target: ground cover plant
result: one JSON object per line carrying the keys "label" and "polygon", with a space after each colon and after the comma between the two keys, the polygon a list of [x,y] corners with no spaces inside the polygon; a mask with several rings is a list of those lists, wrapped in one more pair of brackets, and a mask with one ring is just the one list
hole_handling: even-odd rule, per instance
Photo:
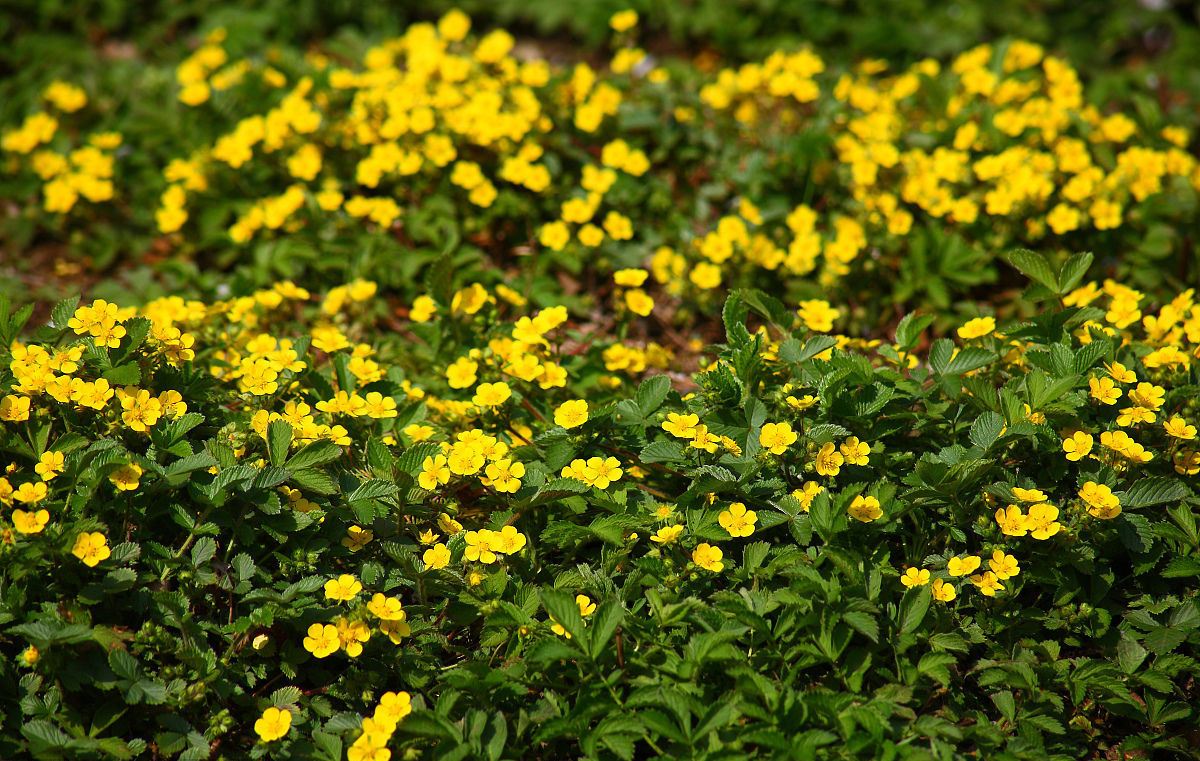
{"label": "ground cover plant", "polygon": [[[764,50],[729,29],[703,31],[722,10],[700,2],[696,19],[604,8],[597,52],[571,51],[451,11],[430,20],[326,39],[304,25],[346,8],[298,9],[288,30],[308,44],[265,45],[214,8],[188,5],[204,22],[178,45],[156,36],[183,19],[152,3],[139,10],[161,51],[32,87],[4,110],[0,163],[5,283],[0,290],[0,759],[701,759],[1186,758],[1200,756],[1200,522],[1200,305],[1193,229],[1200,174],[1192,149],[1191,89],[1150,98],[1146,82],[1077,44],[1043,45],[1005,36],[900,57],[901,38],[849,58],[798,42]],[[639,37],[665,24],[730,56],[659,54]],[[844,13],[814,40],[871,39]],[[70,26],[48,6],[10,28]],[[826,12],[765,4],[755,22]],[[118,3],[107,7],[109,30],[141,25]],[[502,2],[485,13],[519,18]]]}
{"label": "ground cover plant", "polygon": [[[365,276],[410,299],[419,275],[446,251],[486,284],[516,282],[540,304],[558,303],[566,275],[584,298],[618,269],[650,263],[652,289],[678,302],[680,322],[718,307],[727,288],[752,286],[795,300],[829,292],[857,305],[862,329],[884,327],[903,307],[924,304],[944,310],[999,278],[997,252],[1030,245],[1049,252],[1094,251],[1099,270],[1138,287],[1181,286],[1197,273],[1188,220],[1194,216],[1200,171],[1188,149],[1192,116],[1143,90],[1114,98],[1108,88],[1088,90],[1069,60],[1018,38],[975,46],[943,62],[929,57],[898,68],[876,59],[828,66],[819,48],[780,51],[728,69],[651,55],[639,46],[634,18],[612,30],[610,53],[596,63],[550,60],[503,29],[473,30],[469,17],[455,12],[378,43],[301,50],[239,48],[227,28],[214,29],[169,65],[42,83],[5,133],[3,192],[20,204],[3,222],[11,250],[32,247],[69,269],[103,270],[139,251],[150,261],[168,260],[171,281],[214,288],[211,271],[233,269],[252,287],[286,277],[305,285]],[[138,99],[130,98],[129,76],[139,77]],[[652,302],[640,298],[633,308],[644,314]]]}

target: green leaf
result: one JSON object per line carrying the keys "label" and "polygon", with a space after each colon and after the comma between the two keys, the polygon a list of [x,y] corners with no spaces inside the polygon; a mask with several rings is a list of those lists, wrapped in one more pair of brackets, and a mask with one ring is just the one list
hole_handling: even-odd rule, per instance
{"label": "green leaf", "polygon": [[1149,652],[1127,634],[1122,636],[1117,645],[1117,662],[1124,673],[1132,675],[1145,659]]}
{"label": "green leaf", "polygon": [[1177,479],[1165,477],[1153,477],[1137,480],[1125,493],[1118,493],[1122,508],[1142,508],[1167,503],[1177,503],[1190,496],[1191,491],[1183,482]]}
{"label": "green leaf", "polygon": [[879,624],[876,618],[865,612],[852,611],[843,614],[843,620],[857,631],[875,643],[879,642],[880,629]]}
{"label": "green leaf", "polygon": [[727,298],[722,309],[722,317],[726,332],[726,340],[730,347],[740,347],[749,344],[751,340],[751,336],[745,325],[748,309],[744,303],[740,294],[734,290]]}
{"label": "green leaf", "polygon": [[286,463],[289,470],[295,471],[318,466],[331,462],[342,456],[342,448],[334,442],[327,440],[321,440],[309,444],[297,451]]}
{"label": "green leaf", "polygon": [[950,672],[948,667],[956,662],[955,656],[944,652],[930,652],[925,654],[920,658],[917,668],[918,672],[939,682],[944,686],[948,686],[951,680]]}
{"label": "green leaf", "polygon": [[982,368],[995,361],[996,355],[992,352],[976,347],[966,347],[961,350],[948,361],[943,374],[952,375],[961,375]]}
{"label": "green leaf", "polygon": [[584,628],[584,623],[577,604],[573,596],[559,590],[543,589],[540,593],[541,602],[550,617],[556,622],[561,625],[566,632],[572,635],[572,639],[576,643],[586,642],[587,633]]}
{"label": "green leaf", "polygon": [[104,371],[102,377],[115,386],[125,386],[138,384],[141,380],[141,372],[139,366],[133,362],[113,367]]}
{"label": "green leaf", "polygon": [[79,303],[79,296],[77,295],[62,300],[56,303],[51,313],[51,322],[52,326],[63,331],[67,329],[69,320],[73,317]]}
{"label": "green leaf", "polygon": [[593,660],[597,660],[608,644],[624,617],[624,611],[619,600],[613,600],[607,601],[600,605],[591,619],[589,630],[589,655]]}
{"label": "green leaf", "polygon": [[1058,294],[1058,283],[1057,278],[1047,259],[1042,255],[1026,249],[1016,249],[1004,257],[1009,264],[1031,279],[1047,288],[1054,293]]}
{"label": "green leaf", "polygon": [[804,344],[796,361],[803,362],[812,358],[836,346],[838,341],[831,336],[821,334],[810,337]]}
{"label": "green leaf", "polygon": [[921,333],[933,323],[935,318],[933,315],[920,315],[913,313],[909,313],[902,318],[896,327],[895,336],[896,343],[902,351],[908,351],[914,348],[919,340]]}
{"label": "green leaf", "polygon": [[263,468],[252,478],[247,486],[247,490],[259,490],[272,488],[289,480],[292,475],[287,468],[271,466]]}
{"label": "green leaf", "polygon": [[284,420],[275,420],[269,424],[267,434],[267,446],[270,463],[275,466],[283,466],[286,460],[293,436],[293,430],[291,424]]}
{"label": "green leaf", "polygon": [[1060,270],[1057,277],[1057,292],[1060,296],[1068,293],[1077,287],[1090,267],[1093,261],[1093,255],[1089,252],[1080,252],[1070,257]]}
{"label": "green leaf", "polygon": [[972,425],[969,434],[971,442],[985,451],[998,439],[1005,424],[1003,417],[997,413],[989,410],[981,414]]}
{"label": "green leaf", "polygon": [[372,479],[362,483],[352,492],[346,496],[346,502],[351,503],[363,500],[380,498],[393,495],[399,492],[399,487],[393,483],[379,479]]}
{"label": "green leaf", "polygon": [[636,403],[643,417],[647,417],[656,411],[663,404],[671,389],[670,379],[664,375],[658,375],[647,378],[639,384],[636,394]]}
{"label": "green leaf", "polygon": [[677,462],[682,462],[686,461],[683,447],[675,441],[660,439],[644,447],[639,455],[639,460],[644,463]]}
{"label": "green leaf", "polygon": [[939,375],[944,374],[949,364],[955,348],[953,343],[950,339],[944,338],[935,340],[929,349],[929,363],[932,370]]}
{"label": "green leaf", "polygon": [[898,623],[900,633],[910,633],[915,631],[923,621],[929,609],[931,601],[931,592],[927,584],[906,591],[899,608]]}
{"label": "green leaf", "polygon": [[288,480],[298,488],[305,491],[320,495],[330,495],[338,493],[338,484],[327,472],[314,468],[309,468],[291,472]]}
{"label": "green leaf", "polygon": [[193,567],[199,567],[208,563],[215,556],[217,549],[216,541],[211,537],[206,536],[198,539],[192,547],[191,556]]}

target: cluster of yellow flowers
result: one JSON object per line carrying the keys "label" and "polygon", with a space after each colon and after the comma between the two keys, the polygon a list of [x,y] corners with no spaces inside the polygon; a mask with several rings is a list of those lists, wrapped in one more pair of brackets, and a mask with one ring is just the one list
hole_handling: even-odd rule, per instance
{"label": "cluster of yellow flowers", "polygon": [[387,761],[391,756],[391,751],[387,747],[388,742],[397,729],[399,722],[412,712],[411,697],[409,693],[388,691],[381,695],[371,716],[363,719],[360,736],[347,748],[347,761]]}
{"label": "cluster of yellow flowers", "polygon": [[[51,146],[60,131],[59,119],[50,111],[38,111],[28,116],[20,126],[5,133],[0,141],[0,149],[18,156],[29,155],[29,165],[42,183],[43,206],[46,212],[57,214],[69,212],[81,197],[91,203],[101,203],[114,198],[114,158],[112,152],[122,144],[122,136],[113,132],[101,132],[90,135],[84,144],[72,149],[57,150]],[[83,89],[57,80],[46,88],[43,98],[62,116],[79,110],[87,104],[87,96]]]}
{"label": "cluster of yellow flowers", "polygon": [[[312,623],[302,643],[305,649],[317,658],[324,658],[343,649],[350,658],[358,657],[363,651],[363,643],[369,641],[372,632],[371,623],[375,624],[379,633],[387,637],[393,644],[398,645],[412,632],[399,598],[376,592],[367,603],[354,610],[347,616],[340,616],[331,624]],[[344,574],[325,583],[324,592],[326,600],[347,603],[354,602],[363,589],[362,583],[352,575]]]}
{"label": "cluster of yellow flowers", "polygon": [[1019,575],[1020,569],[1018,560],[1013,556],[1005,553],[1003,549],[995,549],[988,561],[988,570],[981,573],[975,573],[982,566],[982,558],[976,555],[952,556],[947,562],[945,574],[949,579],[940,576],[934,579],[929,569],[909,567],[901,574],[900,581],[907,588],[930,585],[933,598],[945,604],[957,599],[957,591],[950,579],[965,577],[984,596],[995,597],[997,592],[1006,589],[1001,582]]}
{"label": "cluster of yellow flowers", "polygon": [[[898,72],[873,59],[834,76],[814,51],[775,52],[758,62],[719,71],[694,93],[663,90],[672,78],[631,41],[637,18],[614,17],[614,54],[605,71],[582,62],[567,70],[517,50],[513,36],[501,29],[472,37],[470,18],[454,10],[435,23],[414,23],[401,37],[380,43],[350,66],[314,50],[287,75],[263,59],[230,60],[218,29],[177,68],[180,101],[199,110],[220,93],[240,86],[277,94],[262,111],[243,116],[210,144],[192,145],[165,166],[156,220],[160,233],[178,233],[212,195],[246,194],[226,230],[234,244],[320,225],[389,229],[438,193],[476,210],[491,209],[504,191],[522,198],[523,204],[499,204],[497,214],[519,213],[528,236],[546,249],[583,255],[608,241],[663,240],[643,264],[667,294],[704,296],[738,275],[759,270],[815,278],[826,287],[847,277],[868,249],[891,253],[916,224],[927,221],[1000,233],[1009,245],[1090,230],[1107,231],[1144,220],[1137,206],[1159,194],[1200,188],[1200,167],[1186,149],[1192,136],[1176,125],[1146,134],[1123,112],[1106,114],[1086,102],[1078,74],[1068,63],[1023,40],[972,48],[944,65],[929,58]],[[716,129],[739,123],[758,135],[812,131],[832,137],[832,156],[814,158],[813,177],[821,183],[821,198],[765,215],[744,193],[713,219],[694,220],[703,234],[661,230],[617,188],[632,188],[655,169],[651,157],[662,153],[649,136],[615,135],[610,127],[622,103],[632,98],[661,99],[677,103],[671,117],[682,124],[703,117]],[[67,212],[80,196],[95,202],[113,197],[113,156],[121,136],[102,132],[74,151],[39,150],[59,133],[56,116],[42,110],[3,136],[4,151],[33,155],[30,164],[43,181],[46,210]],[[63,115],[83,107],[88,98],[80,88],[57,81],[46,90],[46,100]],[[654,305],[643,284],[619,283],[622,302],[634,313],[647,316]]]}
{"label": "cluster of yellow flowers", "polygon": [[[817,213],[802,204],[787,217],[787,230],[768,229],[751,237],[735,236],[737,216],[721,219],[729,230],[711,242],[712,233],[698,240],[691,277],[700,288],[714,287],[720,275],[713,269],[732,252],[739,260],[800,275],[809,274],[823,255],[822,282],[829,283],[843,277],[870,237],[907,235],[918,214],[955,225],[1004,224],[1013,238],[1026,243],[1090,227],[1101,232],[1122,226],[1132,206],[1171,188],[1173,182],[1200,189],[1200,168],[1186,148],[1191,137],[1184,128],[1169,125],[1155,135],[1142,135],[1134,121],[1121,112],[1106,115],[1085,102],[1077,72],[1065,61],[1028,42],[1015,41],[1003,46],[982,45],[956,57],[945,72],[936,60],[923,60],[896,74],[883,61],[867,61],[832,82],[824,99],[814,78],[825,68],[814,53],[773,54],[764,61],[722,71],[701,92],[701,101],[717,111],[729,111],[750,130],[832,130],[837,164],[819,172],[843,179],[845,193],[826,212],[834,234],[820,236]],[[662,268],[690,269],[664,253]],[[740,219],[757,224],[753,205]]]}
{"label": "cluster of yellow flowers", "polygon": [[[246,242],[262,230],[290,230],[303,223],[298,214],[311,196],[321,211],[369,221],[386,230],[402,213],[391,188],[410,186],[415,177],[437,182],[444,176],[476,207],[490,207],[498,194],[497,181],[540,194],[552,180],[536,137],[552,128],[536,90],[549,82],[550,68],[543,60],[519,61],[511,55],[515,40],[507,32],[496,30],[475,41],[467,40],[471,20],[464,14],[453,10],[435,24],[413,24],[403,36],[369,49],[359,70],[338,66],[319,52],[307,56],[312,73],[290,84],[284,74],[271,66],[246,60],[229,63],[218,31],[178,68],[181,101],[200,108],[215,90],[224,90],[255,78],[268,88],[286,90],[278,105],[261,114],[246,117],[213,143],[169,164],[163,176],[171,184],[159,213],[160,230],[174,233],[186,221],[188,196],[207,191],[210,178],[222,165],[236,171],[255,160],[282,167],[293,182],[281,194],[257,199],[229,228],[234,242]],[[495,175],[488,177],[483,164],[461,156],[490,157]],[[337,175],[348,151],[351,155],[352,176]],[[361,190],[346,196],[342,185],[352,184]]]}
{"label": "cluster of yellow flowers", "polygon": [[50,146],[60,132],[59,119],[53,112],[63,115],[71,114],[85,107],[89,101],[83,88],[61,81],[54,81],[44,90],[43,97],[51,109],[30,114],[20,126],[5,133],[0,141],[0,150],[17,155],[29,155],[31,168],[42,182],[43,207],[49,213],[66,213],[74,207],[80,196],[93,204],[113,199],[114,160],[112,152],[122,144],[121,135],[111,132],[95,133],[88,137],[86,143],[71,150],[56,150]]}

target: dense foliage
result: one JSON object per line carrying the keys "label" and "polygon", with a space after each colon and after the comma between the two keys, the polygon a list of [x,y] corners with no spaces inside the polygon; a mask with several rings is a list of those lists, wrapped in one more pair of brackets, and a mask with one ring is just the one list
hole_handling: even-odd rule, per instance
{"label": "dense foliage", "polygon": [[[4,666],[6,754],[94,753],[204,758],[215,748],[249,748],[279,757],[371,758],[390,743],[461,757],[633,756],[637,751],[709,757],[764,751],[853,756],[895,740],[914,758],[956,747],[1037,759],[1122,740],[1130,747],[1183,749],[1199,708],[1192,682],[1200,623],[1193,582],[1200,570],[1200,544],[1192,486],[1199,468],[1195,374],[1200,318],[1191,290],[1159,306],[1117,282],[1075,288],[1089,257],[1058,273],[1032,254],[1019,261],[1071,305],[999,330],[993,318],[979,318],[914,353],[930,317],[905,317],[890,344],[833,334],[836,309],[815,327],[761,292],[735,292],[724,306],[727,340],[680,394],[662,374],[625,391],[648,362],[647,350],[574,330],[564,307],[529,312],[477,286],[420,301],[423,322],[396,326],[408,340],[389,343],[375,330],[375,284],[361,280],[328,293],[318,308],[292,283],[213,305],[168,298],[126,311],[104,302],[56,306],[51,324],[5,353],[4,448],[13,455],[0,494],[9,511],[3,542],[5,640],[25,648]],[[271,706],[288,715],[277,736],[252,721]]]}
{"label": "dense foliage", "polygon": [[[1200,178],[1184,94],[1155,100],[1111,70],[1102,50],[978,38],[1014,22],[960,17],[970,43],[926,50],[904,36],[866,46],[868,22],[817,3],[766,3],[745,24],[824,17],[816,42],[856,39],[877,57],[860,60],[802,45],[762,51],[724,17],[731,6],[701,1],[686,23],[673,3],[639,15],[604,6],[548,21],[610,46],[602,61],[555,55],[454,10],[429,23],[274,48],[235,21],[271,8],[94,2],[108,30],[154,36],[207,19],[194,41],[22,91],[27,72],[2,85],[34,96],[2,103],[0,365],[0,759],[325,759],[941,758],[1048,759],[1200,756],[1200,497],[1200,307],[1193,231]],[[638,48],[638,36],[663,27],[730,52],[730,64],[665,57]],[[301,3],[277,34],[299,40],[352,8]],[[61,32],[77,19],[41,4],[0,31]],[[517,4],[495,3],[487,13],[532,21]],[[1050,2],[1055,20],[1090,18],[1089,12]],[[1061,55],[1076,49],[1097,77]]]}

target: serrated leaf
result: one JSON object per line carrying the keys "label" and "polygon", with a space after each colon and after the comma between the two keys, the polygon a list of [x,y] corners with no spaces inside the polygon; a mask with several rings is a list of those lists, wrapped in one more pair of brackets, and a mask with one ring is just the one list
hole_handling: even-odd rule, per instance
{"label": "serrated leaf", "polygon": [[283,466],[286,460],[293,436],[293,430],[291,424],[284,420],[275,420],[268,425],[267,436],[267,449],[270,463],[275,466]]}
{"label": "serrated leaf", "polygon": [[639,384],[636,394],[636,402],[643,418],[647,417],[657,410],[665,400],[671,389],[670,379],[664,375],[657,375],[644,380]]}
{"label": "serrated leaf", "polygon": [[1190,496],[1191,492],[1187,485],[1178,479],[1165,477],[1152,477],[1138,480],[1125,493],[1118,493],[1122,507],[1129,509],[1143,508],[1166,503],[1177,503]]}
{"label": "serrated leaf", "polygon": [[1077,287],[1090,267],[1093,261],[1093,256],[1089,251],[1073,254],[1064,264],[1056,277],[1058,295],[1065,295]]}
{"label": "serrated leaf", "polygon": [[1009,264],[1034,281],[1044,286],[1053,293],[1058,293],[1058,286],[1057,277],[1046,258],[1041,254],[1025,249],[1017,249],[1010,252],[1004,257]]}
{"label": "serrated leaf", "polygon": [[286,465],[289,470],[296,471],[319,466],[336,460],[342,456],[342,448],[334,442],[327,440],[321,440],[309,444],[300,449],[288,459]]}
{"label": "serrated leaf", "polygon": [[998,439],[1005,425],[1003,417],[997,413],[989,410],[981,414],[972,424],[969,434],[970,442],[986,451]]}

